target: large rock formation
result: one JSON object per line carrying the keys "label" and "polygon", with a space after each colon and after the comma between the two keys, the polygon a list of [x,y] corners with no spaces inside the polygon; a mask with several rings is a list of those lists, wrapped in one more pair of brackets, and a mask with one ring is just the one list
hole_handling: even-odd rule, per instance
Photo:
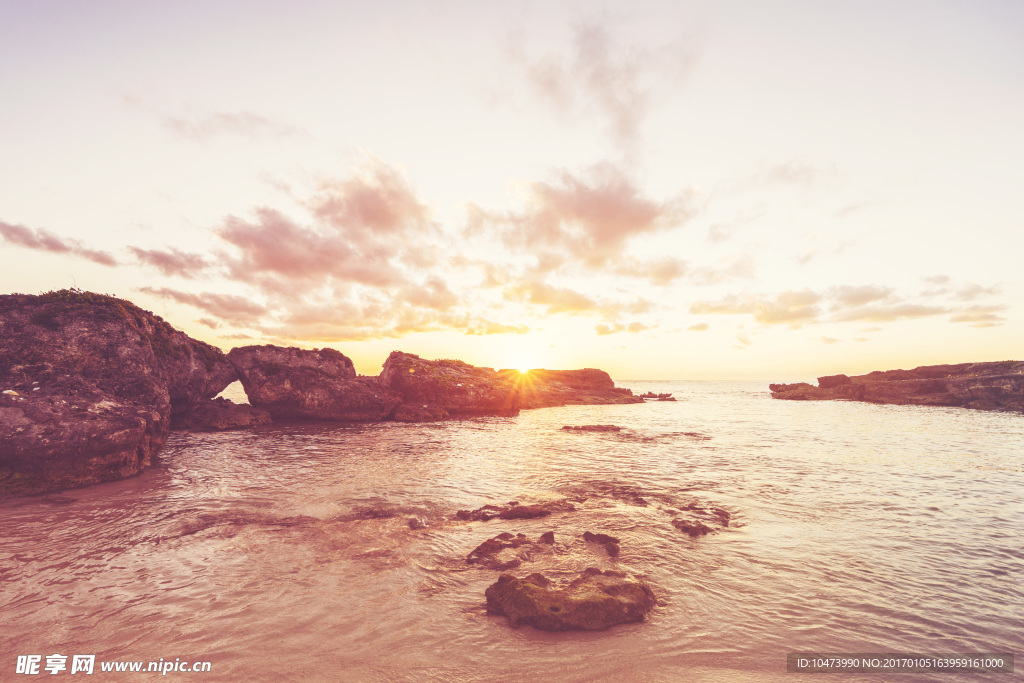
{"label": "large rock formation", "polygon": [[191,431],[221,431],[243,429],[271,424],[272,419],[268,411],[245,404],[237,404],[227,399],[218,397],[197,403],[183,414],[172,416],[172,429]]}
{"label": "large rock formation", "polygon": [[[448,416],[467,417],[491,415],[510,416],[518,414],[520,407],[520,391],[518,386],[490,368],[476,367],[457,360],[425,360],[416,355],[395,351],[390,354],[379,377],[384,386],[398,394],[407,408],[409,419],[436,419]],[[395,414],[401,419],[403,414]]]}
{"label": "large rock formation", "polygon": [[269,345],[239,347],[231,350],[227,356],[235,368],[251,405],[268,411],[273,419],[316,419],[349,422],[369,422],[387,419],[401,402],[400,396],[386,387],[378,378],[357,377],[352,361],[334,349],[307,350]]}
{"label": "large rock formation", "polygon": [[619,404],[644,403],[643,399],[633,395],[632,391],[626,388],[617,388],[608,374],[601,370],[588,368],[577,370],[557,370],[535,369],[522,373],[517,370],[499,370],[499,375],[521,387],[521,404],[523,409],[580,404]]}
{"label": "large rock formation", "polygon": [[485,592],[488,614],[506,616],[512,628],[527,624],[538,629],[552,631],[581,630],[604,630],[616,624],[644,621],[645,616],[657,603],[650,586],[644,581],[619,571],[588,568],[564,588],[560,588],[540,573],[534,573],[520,580],[509,574],[503,574]]}
{"label": "large rock formation", "polygon": [[818,400],[841,399],[890,404],[906,404],[962,407],[989,410],[1024,411],[1024,360],[946,365],[923,366],[908,370],[877,371],[858,376],[835,375],[818,378],[818,386],[805,383],[769,385],[773,398],[795,400]]}
{"label": "large rock formation", "polygon": [[198,402],[216,395],[235,379],[234,370],[221,351],[172,328],[159,317],[122,299],[76,290],[63,290],[40,295],[0,295],[0,496],[42,492],[129,477],[146,467],[167,438],[172,414],[183,414]]}

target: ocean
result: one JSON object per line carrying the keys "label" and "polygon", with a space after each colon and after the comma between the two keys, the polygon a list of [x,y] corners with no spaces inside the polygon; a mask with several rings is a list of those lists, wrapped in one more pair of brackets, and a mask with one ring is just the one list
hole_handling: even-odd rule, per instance
{"label": "ocean", "polygon": [[[537,409],[512,417],[415,424],[346,425],[291,423],[235,433],[173,433],[157,462],[140,476],[120,482],[0,503],[4,531],[0,552],[0,616],[4,637],[0,679],[14,679],[18,656],[47,655],[75,655],[95,655],[96,674],[109,662],[210,662],[208,673],[169,672],[167,680],[518,681],[787,681],[787,653],[1012,653],[1024,650],[1024,415],[949,408],[771,400],[766,382],[616,381],[636,392],[673,392],[677,402]],[[483,541],[505,531],[535,537],[554,530],[557,545],[510,572],[568,579],[590,566],[644,575],[660,601],[643,623],[620,625],[603,632],[543,632],[485,614],[484,591],[500,573],[465,563],[466,555]],[[524,503],[574,499],[578,511],[527,520],[458,521],[455,511],[516,500]],[[686,504],[715,506],[732,514],[728,528],[693,539],[670,524]],[[967,680],[968,673],[862,674],[814,674],[814,680]],[[622,554],[615,559],[580,537],[586,530],[619,536]],[[617,424],[621,432],[567,432],[562,425]],[[141,675],[108,673],[109,679],[139,680]]]}

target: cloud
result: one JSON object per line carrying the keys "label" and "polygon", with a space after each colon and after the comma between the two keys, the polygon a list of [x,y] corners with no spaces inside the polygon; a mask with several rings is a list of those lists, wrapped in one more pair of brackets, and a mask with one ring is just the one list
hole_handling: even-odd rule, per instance
{"label": "cloud", "polygon": [[718,301],[702,301],[691,304],[690,312],[696,314],[751,314],[756,322],[771,325],[786,324],[792,327],[799,327],[805,324],[816,322],[821,312],[817,305],[821,300],[821,295],[807,290],[802,291],[786,291],[771,297],[761,297],[750,295],[737,296],[733,294]]}
{"label": "cloud", "polygon": [[683,40],[653,49],[646,46],[619,47],[605,26],[598,23],[584,23],[575,27],[570,55],[550,53],[536,59],[525,57],[520,46],[514,46],[511,55],[516,64],[522,68],[533,91],[545,102],[561,113],[593,113],[605,120],[612,139],[622,147],[629,148],[636,144],[642,124],[650,109],[653,91],[672,92],[695,62],[695,54]]}
{"label": "cloud", "polygon": [[200,254],[187,253],[174,248],[169,248],[162,250],[148,250],[133,246],[127,247],[137,258],[143,264],[154,266],[165,275],[172,276],[192,277],[210,265]]}
{"label": "cloud", "polygon": [[667,285],[683,277],[687,271],[687,265],[684,260],[673,257],[667,257],[648,261],[633,260],[618,266],[613,270],[616,274],[630,277],[647,279],[657,285]]}
{"label": "cloud", "polygon": [[950,321],[956,323],[968,323],[975,327],[991,327],[1000,325],[1004,323],[1006,319],[1002,316],[997,314],[1007,309],[1006,305],[972,305],[963,309],[951,316]]}
{"label": "cloud", "polygon": [[473,326],[467,329],[465,335],[519,334],[527,334],[531,329],[525,325],[507,325],[485,320],[481,320]]}
{"label": "cloud", "polygon": [[67,238],[61,238],[43,229],[33,230],[21,225],[7,223],[0,221],[0,233],[7,242],[19,246],[40,251],[78,256],[105,266],[118,266],[117,261],[109,253],[85,247],[79,241]]}
{"label": "cloud", "polygon": [[998,286],[984,287],[974,283],[969,283],[956,291],[953,298],[962,301],[971,301],[984,296],[989,296],[999,294],[1002,289]]}
{"label": "cloud", "polygon": [[798,292],[790,291],[781,293],[773,300],[761,300],[755,306],[754,317],[755,321],[767,324],[788,324],[792,327],[797,327],[803,324],[815,321],[818,317],[820,312],[815,304],[821,300],[821,296],[808,290]]}
{"label": "cloud", "polygon": [[753,314],[757,306],[757,302],[755,298],[750,296],[745,296],[729,295],[718,301],[700,301],[692,303],[688,312],[695,314]]}
{"label": "cloud", "polygon": [[889,298],[893,292],[892,288],[871,285],[855,286],[844,285],[831,288],[828,293],[830,297],[843,306],[859,306],[876,301]]}
{"label": "cloud", "polygon": [[879,323],[933,316],[949,313],[950,309],[945,307],[908,303],[895,303],[887,305],[859,306],[846,311],[839,312],[832,318],[838,322],[862,321]]}
{"label": "cloud", "polygon": [[161,121],[164,128],[177,135],[191,140],[201,142],[215,136],[226,135],[243,136],[252,138],[269,137],[301,137],[307,135],[304,130],[248,111],[220,112],[201,117],[166,117]]}
{"label": "cloud", "polygon": [[[775,295],[732,294],[717,300],[692,302],[689,311],[694,314],[750,315],[756,322],[768,325],[784,324],[794,327],[823,322],[858,322],[887,323],[949,314],[951,322],[964,322],[979,326],[1000,325],[1005,319],[999,315],[1007,306],[976,304],[962,308],[954,305],[932,305],[909,301],[896,296],[892,288],[875,285],[843,286],[829,288],[824,295],[808,290],[783,292]],[[984,288],[973,284],[958,290],[952,299],[971,300],[975,297],[996,292],[998,288]],[[877,331],[882,328],[874,327],[864,331]]]}
{"label": "cloud", "polygon": [[254,220],[228,216],[216,233],[236,251],[225,255],[224,260],[235,279],[250,283],[269,293],[294,295],[308,290],[311,285],[336,282],[356,283],[377,288],[410,284],[406,268],[423,268],[435,263],[437,226],[430,222],[428,209],[418,201],[402,175],[379,160],[371,159],[355,177],[340,180],[328,179],[321,181],[315,194],[305,202],[314,220],[312,225],[301,225],[274,208],[256,207]]}
{"label": "cloud", "polygon": [[399,295],[402,301],[417,306],[437,310],[447,310],[456,305],[459,301],[458,297],[453,293],[443,281],[436,277],[431,277],[427,282],[419,286],[409,286],[404,288]]}
{"label": "cloud", "polygon": [[268,313],[267,307],[254,301],[248,297],[210,293],[197,294],[166,288],[141,287],[139,291],[158,297],[197,307],[218,319],[240,326],[249,326],[255,323],[264,315]]}
{"label": "cloud", "polygon": [[834,338],[825,336],[821,336],[821,343],[828,345],[833,345],[841,342],[841,340]]}
{"label": "cloud", "polygon": [[541,306],[547,306],[547,314],[562,313],[575,313],[592,312],[599,308],[597,302],[577,291],[567,288],[556,287],[543,282],[521,282],[506,288],[503,293],[506,300],[523,302]]}
{"label": "cloud", "polygon": [[600,163],[579,174],[562,169],[552,180],[526,184],[526,208],[521,212],[490,213],[477,206],[469,206],[468,236],[480,234],[487,225],[495,227],[508,247],[524,252],[544,255],[546,264],[553,269],[561,264],[560,255],[594,271],[623,259],[623,252],[633,238],[657,232],[686,222],[695,213],[687,196],[681,196],[660,202],[647,198],[620,168],[608,163]]}
{"label": "cloud", "polygon": [[595,326],[595,331],[601,336],[619,333],[621,332],[638,333],[644,330],[654,329],[639,322],[634,322],[627,325],[623,324],[615,324],[611,325],[603,324],[599,324]]}
{"label": "cloud", "polygon": [[278,319],[257,327],[266,336],[285,341],[327,342],[332,341],[356,341],[372,339],[398,338],[413,333],[449,330],[464,330],[469,324],[465,315],[455,311],[450,312],[426,310],[400,302],[384,306],[373,304],[364,305],[351,301],[345,301],[338,304],[332,301],[322,301],[315,304],[286,311]]}
{"label": "cloud", "polygon": [[688,331],[705,331],[709,329],[709,325],[706,323],[699,323],[687,327]]}
{"label": "cloud", "polygon": [[743,255],[728,262],[724,265],[717,267],[703,266],[689,269],[687,273],[689,282],[699,285],[713,285],[733,281],[737,279],[752,279],[755,274],[756,266],[753,258],[748,255]]}
{"label": "cloud", "polygon": [[766,168],[756,174],[751,182],[756,185],[796,185],[808,187],[822,180],[834,177],[837,173],[835,167],[827,167],[817,166],[800,161],[793,160],[783,163],[774,165]]}

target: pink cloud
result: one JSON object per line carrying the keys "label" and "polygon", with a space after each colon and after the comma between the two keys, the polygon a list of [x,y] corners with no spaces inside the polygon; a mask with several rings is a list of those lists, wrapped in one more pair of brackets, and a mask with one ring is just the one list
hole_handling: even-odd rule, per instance
{"label": "pink cloud", "polygon": [[372,160],[363,172],[347,180],[325,180],[306,204],[315,219],[312,226],[300,225],[276,209],[259,206],[252,221],[229,215],[217,233],[238,252],[226,255],[225,261],[236,279],[255,284],[267,293],[294,294],[306,290],[315,283],[348,282],[380,288],[408,284],[407,270],[427,268],[435,262],[437,227],[429,221],[429,210],[417,201],[408,184],[400,174],[377,160]]}
{"label": "pink cloud", "polygon": [[[532,182],[527,187],[526,208],[521,212],[489,213],[476,206],[469,207],[470,222],[467,228],[467,235],[479,234],[487,224],[495,227],[506,245],[519,251],[538,255],[538,271],[557,269],[568,259],[596,271],[612,263],[626,262],[623,267],[630,267],[623,254],[631,239],[681,225],[694,214],[685,196],[660,202],[647,198],[622,170],[611,164],[601,163],[578,175],[563,169],[552,180]],[[682,263],[666,261],[662,277],[671,277]]]}
{"label": "pink cloud", "polygon": [[76,240],[59,237],[43,229],[33,230],[21,225],[11,224],[0,221],[0,233],[7,242],[26,248],[53,253],[62,253],[81,257],[99,264],[107,266],[114,266],[118,265],[117,261],[108,253],[85,247]]}
{"label": "pink cloud", "polygon": [[202,255],[184,252],[174,248],[170,248],[162,250],[148,250],[133,246],[127,247],[138,259],[142,263],[153,266],[165,275],[174,276],[191,277],[209,265]]}
{"label": "pink cloud", "polygon": [[[139,291],[158,297],[197,307],[218,319],[237,325],[248,326],[254,323],[269,311],[266,307],[246,297],[213,293],[196,294],[167,288],[142,287]],[[210,320],[205,324],[216,321]]]}

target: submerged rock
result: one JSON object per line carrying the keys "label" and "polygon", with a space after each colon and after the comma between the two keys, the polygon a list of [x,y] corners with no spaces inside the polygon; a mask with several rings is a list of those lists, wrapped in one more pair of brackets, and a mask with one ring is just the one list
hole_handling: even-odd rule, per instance
{"label": "submerged rock", "polygon": [[424,415],[429,419],[442,419],[446,417],[511,416],[518,414],[520,407],[520,392],[516,384],[505,379],[492,369],[476,367],[457,360],[425,360],[416,355],[395,351],[390,354],[379,377],[382,385],[399,396],[404,405],[410,407],[402,414],[412,418]]}
{"label": "submerged rock", "polygon": [[613,425],[586,425],[574,426],[566,425],[561,428],[562,430],[575,431],[602,432],[619,432],[623,428]]}
{"label": "submerged rock", "polygon": [[253,406],[267,410],[274,419],[313,419],[346,422],[370,422],[387,419],[402,401],[398,395],[384,386],[376,377],[357,377],[351,360],[334,349],[307,350],[269,345],[238,347],[226,354],[236,369],[249,401]]}
{"label": "submerged rock", "polygon": [[818,378],[818,387],[805,383],[768,385],[773,398],[792,400],[852,400],[888,404],[905,404],[960,407],[989,410],[1004,410],[1024,412],[1024,360],[947,365],[922,366],[909,370],[876,371],[861,376],[833,375]]}
{"label": "submerged rock", "polygon": [[623,572],[589,568],[562,589],[538,572],[521,579],[505,573],[485,591],[488,614],[506,616],[510,625],[515,628],[527,624],[541,630],[555,631],[578,630],[604,630],[616,624],[641,622],[657,602],[647,582]]}
{"label": "submerged rock", "polygon": [[197,403],[182,415],[173,417],[172,428],[193,431],[220,431],[242,429],[265,425],[271,422],[271,415],[265,410],[244,404],[237,404],[225,398],[215,398]]}
{"label": "submerged rock", "polygon": [[530,519],[548,516],[554,512],[575,511],[575,506],[565,500],[532,505],[520,505],[516,500],[503,506],[487,504],[475,510],[458,510],[456,514],[457,519],[465,521],[487,521],[497,518],[508,520],[513,519]]}
{"label": "submerged rock", "polygon": [[217,395],[236,378],[234,370],[222,352],[175,329],[159,317],[119,298],[71,289],[37,295],[0,295],[0,418],[0,497],[58,490],[125,478],[142,471],[167,440],[172,415],[183,415],[199,402]]}
{"label": "submerged rock", "polygon": [[685,520],[676,518],[671,521],[672,525],[676,528],[692,537],[697,537],[705,535],[714,531],[714,529],[698,520]]}
{"label": "submerged rock", "polygon": [[529,552],[517,552],[509,553],[510,550],[515,551],[525,546],[534,545],[524,534],[503,533],[485,541],[468,554],[466,561],[469,564],[475,564],[483,568],[502,571],[518,567],[521,563],[529,558]]}

